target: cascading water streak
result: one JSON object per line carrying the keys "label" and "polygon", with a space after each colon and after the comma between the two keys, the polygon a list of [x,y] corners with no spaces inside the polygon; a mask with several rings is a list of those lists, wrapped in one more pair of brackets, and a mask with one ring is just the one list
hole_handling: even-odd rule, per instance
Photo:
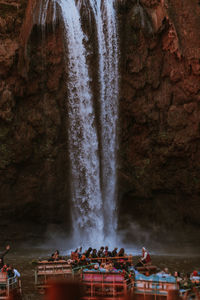
{"label": "cascading water streak", "polygon": [[43,26],[45,25],[47,17],[48,6],[49,4],[49,0],[46,0],[42,1],[38,4],[40,5],[39,10],[38,22]]}
{"label": "cascading water streak", "polygon": [[66,56],[67,64],[67,83],[68,97],[67,102],[69,126],[68,125],[69,148],[69,152],[71,163],[71,181],[72,203],[72,212],[74,232],[75,239],[80,243],[86,241],[91,244],[103,241],[102,199],[100,190],[99,159],[97,133],[95,123],[95,117],[93,105],[93,98],[90,86],[90,80],[88,72],[88,67],[86,61],[86,51],[83,44],[84,36],[81,26],[79,13],[74,0],[59,0],[63,18],[66,37],[65,41],[67,52]]}
{"label": "cascading water streak", "polygon": [[116,184],[117,178],[116,174],[117,162],[116,154],[117,150],[117,131],[118,109],[119,80],[119,72],[118,67],[119,55],[117,31],[117,24],[114,6],[114,0],[105,0],[104,3],[105,10],[104,15],[104,24],[108,24],[105,32],[106,40],[106,62],[104,63],[105,69],[104,74],[105,82],[105,86],[104,94],[102,94],[101,118],[102,126],[102,136],[101,136],[103,148],[102,155],[103,183],[104,218],[104,231],[107,236],[115,236],[117,227],[116,210]]}
{"label": "cascading water streak", "polygon": [[118,99],[119,85],[118,80],[119,76],[118,67],[118,61],[119,59],[118,54],[119,50],[118,48],[117,25],[114,7],[115,0],[89,0],[95,19],[97,29],[97,33],[99,57],[99,70],[100,92],[101,122],[101,137],[102,147],[101,151],[102,181],[102,192],[104,212],[104,232],[105,238],[111,239],[111,236],[114,244],[117,226],[116,213],[116,162],[117,140],[117,130],[118,108]]}

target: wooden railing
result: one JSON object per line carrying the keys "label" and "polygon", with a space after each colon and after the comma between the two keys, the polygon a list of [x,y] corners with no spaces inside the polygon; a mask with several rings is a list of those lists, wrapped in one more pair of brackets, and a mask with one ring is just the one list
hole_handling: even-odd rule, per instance
{"label": "wooden railing", "polygon": [[129,292],[131,292],[131,285],[132,287],[130,280],[125,279],[123,275],[119,273],[111,272],[102,273],[98,272],[88,271],[86,272],[82,272],[82,281],[84,288],[84,295],[83,299],[97,299],[101,298],[106,299],[121,299]]}
{"label": "wooden railing", "polygon": [[131,263],[133,263],[133,256],[131,255],[126,256],[120,257],[121,256],[113,257],[102,257],[92,258],[88,258],[92,261],[98,261],[102,263],[106,263],[108,261],[113,261],[117,262],[124,261]]}
{"label": "wooden railing", "polygon": [[57,261],[42,261],[37,263],[35,271],[35,283],[36,285],[44,283],[46,283],[48,279],[52,278],[61,277],[71,277],[72,275],[72,269],[70,265],[64,260],[61,260]]}
{"label": "wooden railing", "polygon": [[10,292],[11,291],[15,289],[21,294],[21,280],[17,278],[19,277],[14,276],[9,278],[6,272],[0,272],[0,299],[8,299]]}

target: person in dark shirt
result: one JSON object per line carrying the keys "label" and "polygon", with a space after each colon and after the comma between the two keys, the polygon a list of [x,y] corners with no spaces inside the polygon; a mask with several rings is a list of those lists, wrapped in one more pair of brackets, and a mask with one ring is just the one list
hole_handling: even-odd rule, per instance
{"label": "person in dark shirt", "polygon": [[114,248],[114,249],[111,254],[112,257],[117,257],[117,252],[118,248]]}
{"label": "person in dark shirt", "polygon": [[12,266],[11,267],[8,263],[7,265],[7,269],[6,269],[8,277],[9,278],[14,277],[14,274]]}
{"label": "person in dark shirt", "polygon": [[97,251],[98,250],[94,249],[92,251],[91,257],[93,258],[97,258],[98,256],[97,255]]}
{"label": "person in dark shirt", "polygon": [[0,253],[0,270],[4,265],[4,256],[8,253],[10,249],[10,245],[8,245],[7,244],[6,249],[4,252]]}
{"label": "person in dark shirt", "polygon": [[125,252],[124,248],[121,248],[118,254],[119,257],[124,257],[125,253]]}
{"label": "person in dark shirt", "polygon": [[108,250],[108,246],[106,246],[105,249],[104,253],[104,257],[110,257],[111,256],[111,252]]}
{"label": "person in dark shirt", "polygon": [[98,258],[99,256],[100,258],[104,257],[104,247],[102,246],[98,252],[97,256],[98,254]]}
{"label": "person in dark shirt", "polygon": [[92,249],[93,248],[89,247],[85,254],[86,258],[90,258],[89,257],[91,253]]}

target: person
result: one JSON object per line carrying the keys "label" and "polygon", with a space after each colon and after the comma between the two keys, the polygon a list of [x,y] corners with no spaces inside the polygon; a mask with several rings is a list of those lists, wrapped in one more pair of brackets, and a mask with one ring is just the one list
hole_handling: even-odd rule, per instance
{"label": "person", "polygon": [[180,275],[180,272],[176,271],[174,272],[174,276],[176,279],[177,283],[181,283],[179,282],[183,280],[182,279]]}
{"label": "person", "polygon": [[188,273],[186,274],[185,275],[183,279],[180,283],[180,288],[183,289],[191,289],[193,286],[192,282],[190,278],[190,274]]}
{"label": "person", "polygon": [[118,254],[119,257],[124,257],[125,253],[125,252],[124,248],[121,248]]}
{"label": "person", "polygon": [[9,266],[5,265],[1,268],[1,272],[3,273],[7,273],[7,267]]}
{"label": "person", "polygon": [[114,249],[111,253],[112,258],[113,257],[117,257],[117,252],[118,248],[114,248]]}
{"label": "person", "polygon": [[81,256],[81,258],[79,262],[80,265],[86,265],[87,263],[87,259],[85,253]]}
{"label": "person", "polygon": [[111,252],[108,250],[108,246],[106,246],[105,249],[104,253],[104,257],[110,257],[111,256]]}
{"label": "person", "polygon": [[100,258],[104,257],[104,247],[102,246],[98,252],[98,257]]}
{"label": "person", "polygon": [[89,258],[91,254],[92,248],[90,246],[87,251],[85,253],[86,258]]}
{"label": "person", "polygon": [[107,272],[111,272],[112,271],[114,267],[112,261],[107,261],[105,265],[104,264],[104,268],[105,268]]}
{"label": "person", "polygon": [[143,266],[150,263],[151,262],[151,258],[148,252],[145,247],[142,247],[142,256],[139,261],[134,267],[135,268]]}
{"label": "person", "polygon": [[10,245],[7,245],[6,248],[6,250],[0,254],[0,269],[2,269],[4,265],[4,256],[8,253],[10,249]]}
{"label": "person", "polygon": [[60,259],[59,252],[57,249],[53,254],[52,258],[55,260],[59,260]]}
{"label": "person", "polygon": [[7,268],[6,269],[8,277],[9,278],[14,277],[14,274],[12,266],[11,267],[8,263],[7,265]]}
{"label": "person", "polygon": [[190,276],[190,280],[194,283],[199,284],[200,282],[200,277],[197,270],[194,270]]}
{"label": "person", "polygon": [[106,263],[101,263],[99,269],[100,272],[105,272],[106,271],[105,267]]}
{"label": "person", "polygon": [[14,277],[20,277],[20,273],[11,265],[7,264],[7,274],[9,278]]}
{"label": "person", "polygon": [[97,250],[95,249],[92,250],[91,258],[97,258],[98,257],[97,254]]}
{"label": "person", "polygon": [[82,255],[82,245],[78,250],[78,258],[80,259]]}
{"label": "person", "polygon": [[51,258],[47,261],[56,261],[61,259],[60,255],[59,257],[59,252],[57,249],[51,256]]}
{"label": "person", "polygon": [[96,270],[99,270],[99,264],[97,262],[94,266],[95,271]]}

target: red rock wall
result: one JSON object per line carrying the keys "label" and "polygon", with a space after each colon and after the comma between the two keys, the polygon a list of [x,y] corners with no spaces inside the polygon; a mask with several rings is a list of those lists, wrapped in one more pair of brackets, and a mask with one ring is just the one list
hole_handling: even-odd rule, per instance
{"label": "red rock wall", "polygon": [[122,62],[122,93],[120,101],[121,114],[120,118],[121,140],[121,146],[119,155],[121,164],[120,173],[120,196],[119,201],[120,213],[120,224],[126,224],[127,218],[148,228],[154,229],[155,236],[160,233],[160,227],[164,227],[168,230],[181,231],[198,230],[200,223],[200,206],[199,202],[200,190],[200,85],[200,21],[199,17],[200,7],[198,1],[185,1],[173,0],[169,1],[149,0],[141,0],[139,5],[134,1],[127,1],[124,7],[120,6]]}
{"label": "red rock wall", "polygon": [[[69,228],[70,223],[69,206],[67,200],[69,196],[68,173],[66,125],[65,86],[63,78],[64,73],[62,32],[58,23],[54,28],[48,25],[45,35],[35,21],[36,7],[34,1],[19,1],[8,1],[0,1],[0,31],[1,35],[0,56],[0,73],[2,77],[0,84],[0,165],[1,225],[4,229],[2,240],[10,237],[15,240],[27,236],[31,238],[36,237],[46,230],[51,224],[55,224],[59,228]],[[7,229],[5,232],[5,224]]]}

